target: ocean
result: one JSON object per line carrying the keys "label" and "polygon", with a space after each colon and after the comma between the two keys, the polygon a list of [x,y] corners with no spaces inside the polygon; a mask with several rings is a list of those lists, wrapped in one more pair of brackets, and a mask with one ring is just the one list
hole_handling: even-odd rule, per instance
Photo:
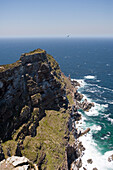
{"label": "ocean", "polygon": [[66,76],[70,75],[72,79],[76,79],[80,82],[81,86],[77,91],[81,92],[88,101],[94,102],[95,106],[88,112],[84,112],[81,110],[78,111],[82,114],[82,124],[80,123],[76,126],[79,128],[85,129],[86,127],[90,127],[91,131],[85,136],[79,139],[83,141],[83,145],[85,145],[86,150],[83,157],[84,167],[88,158],[93,158],[93,164],[88,164],[90,165],[86,168],[90,170],[95,166],[100,170],[108,170],[113,169],[113,163],[107,160],[109,155],[113,154],[113,39],[111,38],[65,38],[3,38],[0,39],[0,65],[9,64],[18,60],[21,54],[27,52],[31,51],[38,48],[45,49],[49,54],[53,55],[56,60],[59,64],[62,71]]}

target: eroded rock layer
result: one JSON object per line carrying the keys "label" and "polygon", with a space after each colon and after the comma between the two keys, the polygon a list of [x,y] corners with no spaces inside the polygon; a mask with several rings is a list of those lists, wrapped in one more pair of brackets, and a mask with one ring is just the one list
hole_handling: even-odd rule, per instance
{"label": "eroded rock layer", "polygon": [[[7,65],[0,67],[0,133],[0,138],[4,141],[11,138],[16,129],[17,129],[23,124],[29,120],[30,121],[26,128],[28,134],[34,135],[36,134],[32,134],[32,129],[36,127],[39,120],[32,120],[36,118],[35,111],[38,115],[36,119],[41,119],[45,114],[45,109],[53,109],[58,110],[62,107],[67,107],[67,100],[65,90],[65,85],[63,81],[61,76],[61,72],[58,64],[51,55],[48,55],[44,50],[38,49],[32,52],[24,54],[20,57],[20,60],[13,64]],[[37,108],[37,110],[33,108]]]}

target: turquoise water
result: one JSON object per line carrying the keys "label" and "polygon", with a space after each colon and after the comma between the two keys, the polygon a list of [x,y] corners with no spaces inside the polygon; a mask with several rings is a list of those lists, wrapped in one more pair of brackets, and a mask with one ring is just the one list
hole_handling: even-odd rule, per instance
{"label": "turquoise water", "polygon": [[15,39],[0,39],[0,65],[14,62],[19,59],[20,55],[23,53],[28,52],[37,48],[45,49],[48,53],[53,55],[60,65],[61,69],[67,77],[70,73],[71,78],[78,79],[82,82],[82,87],[78,90],[83,93],[86,98],[95,103],[95,107],[89,112],[82,112],[84,119],[83,128],[88,127],[92,128],[90,136],[99,152],[103,155],[109,151],[113,151],[113,39],[103,39],[105,38],[100,39],[94,38],[95,39],[87,38],[55,38],[47,39],[41,38],[43,39],[34,38],[36,39],[29,38],[23,39],[19,38],[19,39],[13,38]]}

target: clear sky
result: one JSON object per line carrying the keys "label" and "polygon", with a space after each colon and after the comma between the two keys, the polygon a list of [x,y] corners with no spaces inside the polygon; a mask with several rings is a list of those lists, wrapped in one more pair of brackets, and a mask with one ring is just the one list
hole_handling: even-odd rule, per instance
{"label": "clear sky", "polygon": [[113,38],[113,0],[0,0],[0,37],[38,37],[59,36],[64,36],[68,34],[73,37],[74,36],[106,36],[112,36]]}

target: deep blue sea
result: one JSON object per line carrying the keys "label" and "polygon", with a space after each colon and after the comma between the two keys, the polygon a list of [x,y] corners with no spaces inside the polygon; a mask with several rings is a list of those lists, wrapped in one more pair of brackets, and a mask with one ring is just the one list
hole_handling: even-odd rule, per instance
{"label": "deep blue sea", "polygon": [[[70,75],[72,79],[77,79],[81,83],[81,87],[78,89],[89,101],[94,102],[95,106],[88,112],[80,111],[83,116],[82,124],[79,126],[84,129],[88,127],[92,128],[87,138],[82,139],[90,150],[92,152],[88,152],[89,155],[99,159],[98,169],[102,170],[106,170],[113,169],[113,164],[109,163],[105,163],[105,161],[110,154],[113,154],[113,39],[103,38],[11,38],[5,38],[0,40],[0,65],[7,64],[14,62],[19,59],[20,55],[23,53],[31,51],[35,49],[40,48],[44,49],[55,58],[58,62],[62,71],[63,71],[66,76]],[[97,164],[96,160],[93,161]],[[95,155],[90,155],[93,153]]]}

